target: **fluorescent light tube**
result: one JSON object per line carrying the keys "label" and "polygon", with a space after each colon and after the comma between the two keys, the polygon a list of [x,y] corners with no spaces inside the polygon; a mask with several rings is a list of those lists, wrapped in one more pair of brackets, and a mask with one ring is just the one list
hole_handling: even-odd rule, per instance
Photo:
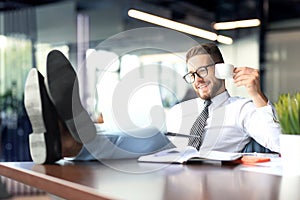
{"label": "fluorescent light tube", "polygon": [[242,28],[255,27],[260,25],[260,20],[258,19],[250,19],[248,20],[242,20],[238,21],[224,22],[215,23],[213,26],[214,29],[219,30],[227,30],[231,29]]}
{"label": "fluorescent light tube", "polygon": [[[210,40],[214,41],[218,40],[220,42],[218,39],[220,36],[219,36],[215,33],[202,29],[198,28],[188,25],[174,21],[164,18],[147,13],[133,9],[128,10],[128,15],[133,18],[148,22],[154,24],[168,28],[193,35],[199,37]],[[230,44],[232,43],[232,39],[228,37],[222,35],[221,38],[227,38],[227,43],[224,43],[226,44]],[[230,41],[231,39],[231,43],[228,43]]]}
{"label": "fluorescent light tube", "polygon": [[233,42],[232,38],[221,35],[218,35],[217,40],[219,42],[225,44],[232,44]]}

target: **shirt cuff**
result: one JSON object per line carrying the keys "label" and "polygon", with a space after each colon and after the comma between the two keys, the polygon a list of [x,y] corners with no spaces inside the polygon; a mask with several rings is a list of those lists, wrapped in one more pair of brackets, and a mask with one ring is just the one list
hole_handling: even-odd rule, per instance
{"label": "shirt cuff", "polygon": [[262,107],[256,108],[258,112],[262,114],[266,117],[269,116],[271,119],[272,117],[273,122],[278,123],[279,123],[279,119],[278,121],[276,110],[275,107],[272,102],[268,100],[267,105]]}

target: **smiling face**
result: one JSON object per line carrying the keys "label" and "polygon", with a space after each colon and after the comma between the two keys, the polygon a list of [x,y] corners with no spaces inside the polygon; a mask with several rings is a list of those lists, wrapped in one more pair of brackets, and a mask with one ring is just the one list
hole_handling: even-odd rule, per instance
{"label": "smiling face", "polygon": [[[221,93],[225,91],[225,81],[220,79],[215,78],[215,67],[213,66],[214,67],[209,67],[207,68],[208,72],[207,76],[203,78],[199,78],[196,74],[194,83],[192,83],[192,85],[197,95],[202,99],[207,100],[205,99],[210,99]],[[209,54],[199,54],[201,55],[196,55],[190,58],[189,59],[187,63],[188,68],[188,72],[195,72],[199,67],[208,65],[209,64],[214,63]]]}

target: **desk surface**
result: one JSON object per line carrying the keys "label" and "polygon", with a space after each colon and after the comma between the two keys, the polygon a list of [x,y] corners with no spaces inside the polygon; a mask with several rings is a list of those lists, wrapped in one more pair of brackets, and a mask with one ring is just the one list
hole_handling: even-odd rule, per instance
{"label": "desk surface", "polygon": [[135,160],[115,160],[102,163],[96,162],[77,163],[67,162],[61,162],[56,165],[36,165],[30,162],[0,163],[0,174],[2,175],[43,190],[66,199],[90,199],[124,199],[137,200],[182,199],[270,199],[274,200],[279,199],[300,199],[300,176],[290,177],[284,177],[273,175],[240,170],[240,166],[225,166],[209,164],[171,165],[152,163],[139,163]]}

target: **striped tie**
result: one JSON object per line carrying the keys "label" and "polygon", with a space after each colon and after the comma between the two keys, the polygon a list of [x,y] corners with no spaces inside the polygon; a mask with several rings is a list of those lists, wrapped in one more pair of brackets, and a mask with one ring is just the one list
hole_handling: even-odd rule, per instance
{"label": "striped tie", "polygon": [[188,145],[191,146],[195,147],[198,151],[199,150],[203,140],[204,127],[205,127],[208,116],[209,115],[208,110],[209,105],[212,103],[211,100],[206,100],[204,103],[204,108],[194,123],[191,129],[190,134],[192,136],[197,136],[195,137],[190,137]]}

